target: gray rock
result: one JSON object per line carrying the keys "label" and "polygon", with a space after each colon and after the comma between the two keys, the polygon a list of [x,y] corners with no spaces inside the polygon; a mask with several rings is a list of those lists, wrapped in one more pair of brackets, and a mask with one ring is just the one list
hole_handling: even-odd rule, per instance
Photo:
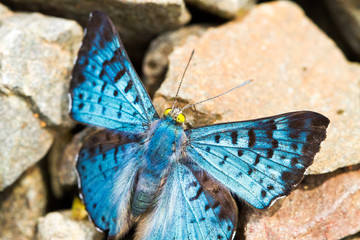
{"label": "gray rock", "polygon": [[44,214],[47,202],[47,193],[44,178],[39,167],[35,166],[26,171],[22,177],[13,185],[0,193],[0,240],[12,240],[14,239],[21,240],[35,239],[37,219]]}
{"label": "gray rock", "polygon": [[66,1],[60,0],[54,1],[32,0],[5,0],[4,2],[23,10],[38,11],[49,14],[73,19],[85,26],[88,20],[89,13],[97,9],[106,13],[118,27],[119,32],[128,52],[131,56],[133,61],[139,59],[145,49],[146,44],[156,35],[163,32],[180,27],[190,20],[190,15],[185,6],[183,0],[132,0],[120,1],[116,0],[104,1],[98,1],[94,0],[86,1],[79,0],[71,1]]}
{"label": "gray rock", "polygon": [[178,47],[182,45],[186,42],[189,37],[194,36],[200,36],[203,32],[211,26],[208,25],[194,25],[190,26],[184,27],[183,28],[165,33],[159,36],[152,41],[148,49],[143,62],[143,81],[146,88],[151,96],[152,96],[164,79],[167,69],[169,63],[168,61],[168,57],[173,50],[174,46]]}
{"label": "gray rock", "polygon": [[68,117],[68,100],[67,96],[70,79],[70,74],[75,56],[82,37],[82,28],[75,22],[36,14],[14,13],[1,6],[0,11],[4,13],[0,18],[0,97],[2,105],[0,117],[0,163],[0,191],[13,182],[28,168],[44,156],[50,147],[53,137],[51,127],[70,127],[75,123]]}
{"label": "gray rock", "polygon": [[41,126],[41,121],[29,108],[29,104],[23,99],[14,95],[6,95],[0,92],[0,100],[1,104],[0,117],[0,144],[0,191],[11,184],[29,167],[35,163],[45,155],[51,145],[53,137],[51,133]]}
{"label": "gray rock", "polygon": [[196,6],[204,10],[224,18],[234,18],[242,15],[254,6],[256,2],[256,0],[220,0],[222,1],[216,0],[184,0],[188,3]]}
{"label": "gray rock", "polygon": [[310,110],[320,112],[330,119],[326,140],[322,143],[321,150],[316,156],[314,164],[309,169],[308,174],[316,174],[330,172],[342,167],[360,163],[360,122],[356,119],[360,119],[359,85],[360,65],[348,62],[336,45],[308,19],[300,8],[290,1],[277,1],[265,4],[261,4],[254,8],[240,21],[234,21],[217,28],[212,28],[198,37],[192,37],[182,46],[174,49],[169,58],[170,64],[166,79],[155,95],[154,102],[159,113],[173,104],[171,100],[177,91],[179,80],[192,50],[195,49],[195,54],[191,63],[179,94],[180,99],[179,104],[195,103],[226,91],[249,79],[254,79],[253,83],[212,101],[196,106],[196,111],[186,110],[186,117],[196,126],[206,124],[253,119],[299,110]]}
{"label": "gray rock", "polygon": [[360,5],[358,0],[325,0],[325,3],[329,10],[335,22],[338,26],[339,30],[343,36],[343,38],[348,44],[356,54],[359,59],[360,57]]}
{"label": "gray rock", "polygon": [[82,36],[82,29],[76,22],[52,17],[48,17],[40,14],[31,14],[17,13],[0,19],[0,64],[1,68],[0,83],[0,90],[13,93],[27,99],[30,104],[33,111],[38,113],[45,123],[50,126],[63,125],[71,125],[72,122],[68,115],[68,102],[67,97],[68,87],[70,80],[70,74]]}
{"label": "gray rock", "polygon": [[38,229],[37,240],[100,240],[104,238],[104,235],[96,230],[93,224],[87,220],[77,221],[79,220],[74,220],[71,216],[71,211],[64,211],[62,212],[53,212],[48,214],[44,217],[40,217],[38,224]]}

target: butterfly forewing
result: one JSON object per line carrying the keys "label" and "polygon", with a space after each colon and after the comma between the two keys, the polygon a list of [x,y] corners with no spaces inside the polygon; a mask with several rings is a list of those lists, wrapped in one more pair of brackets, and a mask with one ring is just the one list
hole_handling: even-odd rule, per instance
{"label": "butterfly forewing", "polygon": [[326,138],[326,128],[330,121],[321,114],[310,112],[294,112],[256,120],[221,124],[191,129],[187,131],[188,138],[187,151],[190,158],[233,192],[256,208],[266,208],[277,198],[288,194],[301,180],[305,171],[313,161],[315,154],[320,150],[320,143]]}
{"label": "butterfly forewing", "polygon": [[159,118],[148,95],[129,60],[124,48],[114,26],[108,17],[104,14],[98,11],[94,11],[91,16],[88,24],[83,42],[78,54],[78,58],[74,67],[70,89],[72,100],[71,116],[75,119],[82,122],[112,129],[117,129],[130,132],[143,132],[145,127],[154,120]]}
{"label": "butterfly forewing", "polygon": [[[232,239],[237,220],[237,207],[229,192],[224,188],[211,182],[211,177],[206,175],[199,168],[192,171],[186,166],[179,163],[174,163],[164,186],[153,209],[139,224],[135,239],[155,239],[159,240],[174,239],[178,240],[185,239]],[[202,178],[207,178],[206,182],[204,185]],[[200,182],[197,177],[201,179]]]}

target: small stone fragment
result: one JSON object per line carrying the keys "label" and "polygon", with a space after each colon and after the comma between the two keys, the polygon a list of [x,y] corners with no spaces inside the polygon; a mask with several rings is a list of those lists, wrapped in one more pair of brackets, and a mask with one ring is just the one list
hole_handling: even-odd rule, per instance
{"label": "small stone fragment", "polygon": [[86,219],[81,221],[74,220],[71,216],[71,211],[67,210],[69,211],[55,212],[50,213],[45,216],[40,218],[38,224],[38,229],[37,240],[100,240],[104,238],[104,235],[96,230],[93,224]]}
{"label": "small stone fragment", "polygon": [[[47,192],[43,176],[39,167],[35,166],[26,171],[21,178],[12,185],[0,193],[0,240],[20,240],[35,239],[37,219],[44,214],[47,202]],[[1,165],[3,165],[2,161]]]}

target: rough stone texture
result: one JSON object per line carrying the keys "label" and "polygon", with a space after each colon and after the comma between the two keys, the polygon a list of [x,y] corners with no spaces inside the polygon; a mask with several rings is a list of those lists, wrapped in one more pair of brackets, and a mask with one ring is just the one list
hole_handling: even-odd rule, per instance
{"label": "rough stone texture", "polygon": [[0,80],[0,91],[11,92],[25,98],[31,104],[31,108],[41,116],[47,125],[71,124],[68,114],[68,102],[67,97],[68,87],[70,80],[70,75],[82,36],[82,29],[76,22],[37,14],[16,13],[1,18],[0,23],[0,67],[1,71]]}
{"label": "rough stone texture", "polygon": [[34,166],[26,171],[22,177],[13,185],[0,193],[0,240],[25,240],[34,239],[36,229],[37,219],[45,213],[46,201],[46,188],[42,174],[38,166]]}
{"label": "rough stone texture", "polygon": [[316,176],[308,176],[304,181],[290,196],[276,203],[268,211],[253,210],[248,213],[245,234],[247,240],[256,239],[310,239],[314,240],[331,239],[339,239],[359,232],[360,228],[360,171],[358,166],[356,170],[347,170],[344,172],[340,171],[333,173]]}
{"label": "rough stone texture", "polygon": [[50,147],[52,140],[52,135],[45,129],[41,126],[41,122],[37,116],[30,110],[28,104],[22,99],[13,95],[5,95],[0,92],[0,100],[1,104],[0,117],[0,143],[0,191],[11,184],[28,168],[44,156]]}
{"label": "rough stone texture", "polygon": [[234,18],[234,17],[243,15],[243,14],[255,5],[256,1],[257,0],[220,0],[222,1],[216,0],[184,0],[188,3],[196,6],[206,11],[207,11],[224,18]]}
{"label": "rough stone texture", "polygon": [[194,37],[183,46],[175,49],[169,58],[170,62],[167,78],[155,95],[155,104],[159,112],[170,106],[177,89],[180,78],[192,49],[197,50],[189,67],[179,94],[181,104],[194,103],[226,91],[246,80],[253,79],[253,83],[212,101],[196,106],[196,117],[191,109],[184,112],[193,125],[197,125],[259,118],[299,110],[310,110],[319,112],[325,115],[331,120],[328,130],[328,136],[308,173],[313,174],[329,172],[341,167],[359,163],[360,135],[360,101],[360,66],[348,62],[333,42],[316,27],[295,4],[288,1],[278,1],[258,5],[243,18],[215,29],[211,29],[198,38]]}
{"label": "rough stone texture", "polygon": [[71,211],[64,211],[62,212],[53,212],[46,215],[46,216],[39,219],[38,228],[37,240],[100,240],[104,238],[103,234],[97,231],[92,223],[87,220],[78,221],[71,218]]}
{"label": "rough stone texture", "polygon": [[187,40],[193,36],[199,36],[206,31],[205,30],[209,28],[209,25],[191,25],[193,26],[184,27],[178,30],[171,31],[163,34],[154,39],[150,44],[144,59],[143,64],[143,73],[144,75],[143,80],[146,88],[151,96],[152,96],[164,79],[169,63],[168,58],[169,54],[174,50],[174,46],[180,46],[184,44]]}
{"label": "rough stone texture", "polygon": [[334,20],[338,26],[338,29],[342,34],[345,40],[356,54],[359,59],[360,57],[360,1],[356,0],[324,0]]}
{"label": "rough stone texture", "polygon": [[86,1],[80,0],[60,0],[54,1],[32,0],[4,0],[5,3],[14,8],[23,10],[34,11],[39,11],[56,16],[70,18],[76,20],[85,26],[88,20],[89,13],[97,9],[106,13],[118,27],[119,32],[128,52],[131,56],[132,60],[135,61],[140,58],[147,43],[156,35],[162,32],[180,27],[190,20],[190,15],[185,6],[183,0],[116,0],[102,1],[90,0]]}
{"label": "rough stone texture", "polygon": [[91,128],[86,128],[71,139],[72,135],[66,132],[58,134],[55,139],[54,143],[49,154],[49,163],[52,189],[55,196],[59,198],[63,197],[64,192],[68,189],[77,185],[77,179],[75,171],[76,162],[76,158],[83,143],[86,136],[88,136],[95,129]]}
{"label": "rough stone texture", "polygon": [[52,143],[52,133],[49,127],[68,127],[74,124],[68,115],[68,101],[67,96],[70,74],[75,56],[82,37],[82,28],[75,22],[36,14],[14,13],[0,5],[0,59],[0,97],[2,106],[0,112],[0,163],[0,191],[13,182],[29,167],[44,156]]}

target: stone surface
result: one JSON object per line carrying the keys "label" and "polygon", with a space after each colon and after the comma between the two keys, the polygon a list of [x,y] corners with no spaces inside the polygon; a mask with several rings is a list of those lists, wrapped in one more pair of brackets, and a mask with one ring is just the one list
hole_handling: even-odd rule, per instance
{"label": "stone surface", "polygon": [[71,218],[71,211],[64,211],[62,212],[53,212],[46,215],[46,216],[39,219],[38,228],[37,240],[99,240],[104,239],[103,234],[97,231],[92,223],[87,220],[78,221]]}
{"label": "stone surface", "polygon": [[0,116],[0,143],[0,194],[3,189],[11,184],[28,168],[44,156],[50,147],[52,142],[52,134],[42,127],[40,119],[30,110],[26,101],[14,95],[5,95],[0,92],[0,99],[1,105]]}
{"label": "stone surface", "polygon": [[179,94],[179,104],[194,103],[226,91],[249,79],[254,79],[253,83],[217,99],[196,106],[196,112],[189,110],[185,111],[187,119],[195,126],[217,122],[237,121],[264,117],[299,110],[313,110],[325,115],[331,120],[328,130],[328,136],[308,173],[313,174],[329,172],[341,167],[359,163],[360,135],[360,101],[360,66],[347,61],[336,45],[311,22],[297,5],[288,1],[278,1],[270,3],[261,4],[254,8],[243,18],[214,29],[210,29],[197,39],[193,38],[181,47],[175,49],[169,58],[170,62],[167,78],[155,95],[155,105],[159,113],[171,105],[180,79],[192,50],[195,49],[195,54],[189,67]]}
{"label": "stone surface", "polygon": [[255,5],[256,1],[257,0],[220,0],[222,1],[216,0],[184,0],[188,3],[196,6],[206,11],[207,11],[224,18],[232,18],[243,15],[243,14]]}
{"label": "stone surface", "polygon": [[0,193],[0,240],[25,240],[34,239],[36,230],[37,219],[45,213],[47,191],[45,185],[43,176],[38,166],[34,166],[25,172],[23,176],[13,185]]}
{"label": "stone surface", "polygon": [[145,56],[143,63],[143,72],[144,76],[142,80],[143,80],[145,86],[151,96],[153,95],[164,79],[167,69],[169,63],[168,58],[169,54],[174,50],[174,46],[180,46],[184,44],[187,40],[193,36],[200,36],[204,31],[210,27],[209,25],[193,25],[191,26],[183,27],[183,28],[165,33],[152,40]]}
{"label": "stone surface", "polygon": [[290,196],[275,203],[270,209],[265,211],[253,210],[248,213],[245,233],[246,239],[310,239],[314,240],[329,239],[339,239],[356,233],[360,231],[360,171],[358,166],[356,170],[352,170],[338,171],[334,173],[307,177],[299,187]]}
{"label": "stone surface", "polygon": [[70,75],[82,36],[82,29],[76,22],[37,14],[14,13],[0,19],[0,64],[1,68],[0,83],[0,91],[11,92],[24,98],[29,102],[33,111],[38,113],[43,120],[48,125],[63,125],[72,123],[68,115],[68,102],[67,97],[68,87],[70,80]]}
{"label": "stone surface", "polygon": [[121,1],[115,0],[105,1],[87,0],[66,1],[60,0],[55,1],[31,0],[6,0],[2,1],[14,9],[18,9],[30,11],[40,11],[46,14],[78,20],[84,27],[88,21],[89,13],[97,9],[106,13],[118,27],[120,35],[133,62],[137,63],[143,53],[148,42],[156,35],[162,32],[180,27],[190,20],[190,15],[185,6],[183,0],[125,0]]}
{"label": "stone surface", "polygon": [[82,29],[76,22],[52,17],[48,17],[38,14],[13,13],[1,5],[0,30],[0,97],[2,105],[0,112],[0,162],[0,191],[13,182],[30,166],[43,157],[49,149],[53,139],[51,127],[69,127],[75,123],[68,117],[68,100],[67,96],[70,79],[70,74],[75,56],[82,37]]}
{"label": "stone surface", "polygon": [[357,0],[326,0],[324,1],[328,8],[334,20],[338,26],[338,30],[342,33],[344,39],[349,45],[356,54],[360,60],[360,2]]}
{"label": "stone surface", "polygon": [[85,138],[95,129],[92,128],[86,128],[74,136],[67,132],[63,133],[59,133],[56,137],[53,145],[51,150],[49,154],[49,163],[52,189],[55,196],[59,198],[63,197],[64,191],[77,185],[77,179],[75,170],[76,162],[76,158],[83,143]]}

